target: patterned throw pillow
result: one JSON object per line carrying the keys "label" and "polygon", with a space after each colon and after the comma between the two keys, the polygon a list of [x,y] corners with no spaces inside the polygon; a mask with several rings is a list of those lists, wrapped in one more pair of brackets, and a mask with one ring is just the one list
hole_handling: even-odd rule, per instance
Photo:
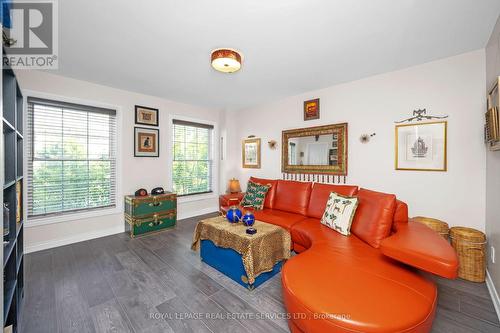
{"label": "patterned throw pillow", "polygon": [[323,215],[321,221],[322,224],[329,227],[342,234],[347,236],[350,235],[350,229],[358,204],[358,198],[345,196],[340,195],[334,192],[331,192]]}
{"label": "patterned throw pillow", "polygon": [[260,211],[263,207],[267,192],[271,186],[269,185],[262,185],[248,181],[247,190],[243,199],[240,206],[251,206]]}

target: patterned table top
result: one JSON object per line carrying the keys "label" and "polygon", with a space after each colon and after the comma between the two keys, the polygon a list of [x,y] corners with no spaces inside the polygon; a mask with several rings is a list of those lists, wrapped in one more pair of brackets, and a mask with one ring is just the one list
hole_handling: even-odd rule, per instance
{"label": "patterned table top", "polygon": [[278,226],[256,220],[253,226],[258,232],[253,235],[246,234],[246,227],[241,223],[231,224],[222,216],[212,218],[200,221],[194,230],[192,249],[198,251],[201,240],[210,240],[216,245],[223,248],[230,248],[241,254],[244,267],[250,284],[254,283],[256,277],[260,274],[266,272],[271,271],[277,262],[290,258],[291,238],[288,231]]}

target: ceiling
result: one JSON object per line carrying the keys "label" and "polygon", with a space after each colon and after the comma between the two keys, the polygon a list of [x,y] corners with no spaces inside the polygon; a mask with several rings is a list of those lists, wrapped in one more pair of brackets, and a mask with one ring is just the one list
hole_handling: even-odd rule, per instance
{"label": "ceiling", "polygon": [[[500,10],[500,0],[275,0],[159,0],[137,1],[109,0],[72,0],[59,2],[59,53],[60,67],[57,74],[196,105],[212,108],[235,110],[264,103],[284,97],[418,64],[485,47]],[[242,70],[233,74],[218,73],[210,67],[210,51],[220,47],[230,47],[240,50],[244,56]]]}

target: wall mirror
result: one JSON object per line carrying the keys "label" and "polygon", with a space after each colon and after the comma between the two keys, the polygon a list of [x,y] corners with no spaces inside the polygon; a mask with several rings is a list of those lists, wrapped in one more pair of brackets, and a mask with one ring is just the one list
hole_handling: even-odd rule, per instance
{"label": "wall mirror", "polygon": [[287,173],[331,174],[336,175],[347,175],[347,123],[328,125],[298,129],[286,130],[282,132],[282,172]]}

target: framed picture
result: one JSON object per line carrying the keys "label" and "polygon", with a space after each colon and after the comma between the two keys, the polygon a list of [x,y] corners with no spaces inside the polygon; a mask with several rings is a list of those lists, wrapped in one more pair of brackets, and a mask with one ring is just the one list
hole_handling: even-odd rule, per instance
{"label": "framed picture", "polygon": [[395,166],[396,170],[433,171],[447,171],[447,122],[445,121],[425,123],[397,125],[395,129]]}
{"label": "framed picture", "polygon": [[135,107],[135,124],[147,125],[152,126],[158,126],[158,109],[151,108],[137,105]]}
{"label": "framed picture", "polygon": [[305,121],[309,120],[318,119],[320,118],[320,107],[319,98],[317,99],[309,100],[304,102],[304,119]]}
{"label": "framed picture", "polygon": [[159,130],[157,129],[144,128],[140,127],[134,127],[134,157],[159,157]]}
{"label": "framed picture", "polygon": [[242,168],[261,168],[261,161],[260,163],[261,156],[261,139],[250,138],[252,139],[244,139],[242,142]]}

